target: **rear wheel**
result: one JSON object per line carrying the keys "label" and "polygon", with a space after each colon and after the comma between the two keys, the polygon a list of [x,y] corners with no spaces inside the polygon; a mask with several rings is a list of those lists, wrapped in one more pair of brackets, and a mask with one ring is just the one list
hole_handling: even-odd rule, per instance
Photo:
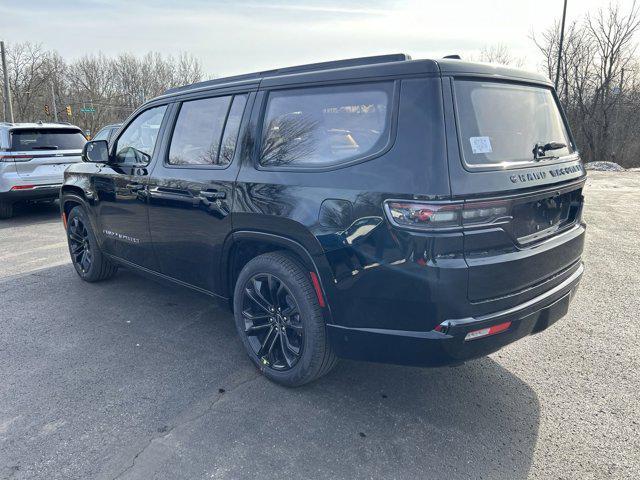
{"label": "rear wheel", "polygon": [[117,272],[117,267],[104,256],[100,250],[95,236],[92,230],[91,225],[82,207],[76,206],[69,213],[67,220],[67,236],[69,249],[73,265],[76,271],[81,278],[88,282],[94,282],[104,280],[113,276]]}
{"label": "rear wheel", "polygon": [[12,202],[4,201],[0,201],[0,219],[7,219],[12,217],[13,215],[13,204]]}
{"label": "rear wheel", "polygon": [[296,259],[283,253],[275,252],[261,255],[248,262],[241,272],[236,284],[234,296],[234,315],[238,332],[250,358],[269,379],[286,386],[294,387],[310,382],[329,372],[335,365],[337,360],[328,341],[321,309],[308,273]]}

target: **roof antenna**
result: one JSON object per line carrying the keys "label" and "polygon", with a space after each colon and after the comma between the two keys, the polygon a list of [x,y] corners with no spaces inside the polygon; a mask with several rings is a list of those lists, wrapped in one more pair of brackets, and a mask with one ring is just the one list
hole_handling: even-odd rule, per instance
{"label": "roof antenna", "polygon": [[442,58],[446,59],[454,59],[461,60],[461,56],[457,54],[453,54],[451,55],[447,55]]}

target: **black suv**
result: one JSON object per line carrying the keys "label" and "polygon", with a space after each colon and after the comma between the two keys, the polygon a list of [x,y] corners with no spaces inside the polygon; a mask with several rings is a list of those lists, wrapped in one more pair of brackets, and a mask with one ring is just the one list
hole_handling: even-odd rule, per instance
{"label": "black suv", "polygon": [[67,168],[61,194],[61,208],[73,263],[82,280],[105,280],[122,266],[205,293],[232,306],[238,332],[251,359],[271,380],[290,386],[301,385],[329,372],[339,357],[420,366],[453,364],[490,353],[522,337],[543,330],[564,315],[581,278],[585,226],[581,220],[585,172],[553,88],[546,78],[526,72],[454,60],[412,60],[404,55],[387,55],[286,68],[204,82],[171,90],[143,105],[125,122],[112,142],[96,141],[86,144],[82,162]]}

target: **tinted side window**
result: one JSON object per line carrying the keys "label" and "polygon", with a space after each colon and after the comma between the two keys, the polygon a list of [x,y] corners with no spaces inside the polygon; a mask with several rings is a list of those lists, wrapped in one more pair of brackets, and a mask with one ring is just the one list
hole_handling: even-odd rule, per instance
{"label": "tinted side window", "polygon": [[247,99],[247,95],[239,95],[234,97],[232,105],[229,112],[221,143],[221,148],[219,158],[219,164],[224,165],[231,163],[235,152],[239,131],[239,129]]}
{"label": "tinted side window", "polygon": [[269,94],[263,126],[260,165],[268,166],[322,167],[350,161],[376,153],[386,145],[389,137],[391,104],[393,96],[393,82],[309,88],[273,92]]}
{"label": "tinted side window", "polygon": [[183,102],[174,129],[169,154],[168,163],[172,165],[223,165],[227,163],[224,158],[220,158],[220,147],[222,139],[222,134],[232,98],[231,96],[209,98]]}
{"label": "tinted side window", "polygon": [[163,105],[146,110],[133,120],[118,138],[116,148],[116,161],[119,163],[132,164],[146,164],[150,161],[154,151],[159,131],[167,106]]}
{"label": "tinted side window", "polygon": [[108,139],[110,135],[111,129],[107,128],[103,128],[91,139],[95,141],[100,140],[108,140]]}

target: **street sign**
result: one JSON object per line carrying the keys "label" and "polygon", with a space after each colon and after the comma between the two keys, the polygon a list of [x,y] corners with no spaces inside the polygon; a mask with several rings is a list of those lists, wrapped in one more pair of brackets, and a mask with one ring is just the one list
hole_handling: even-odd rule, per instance
{"label": "street sign", "polygon": [[86,113],[95,113],[96,109],[93,107],[84,107],[80,109],[81,112]]}

